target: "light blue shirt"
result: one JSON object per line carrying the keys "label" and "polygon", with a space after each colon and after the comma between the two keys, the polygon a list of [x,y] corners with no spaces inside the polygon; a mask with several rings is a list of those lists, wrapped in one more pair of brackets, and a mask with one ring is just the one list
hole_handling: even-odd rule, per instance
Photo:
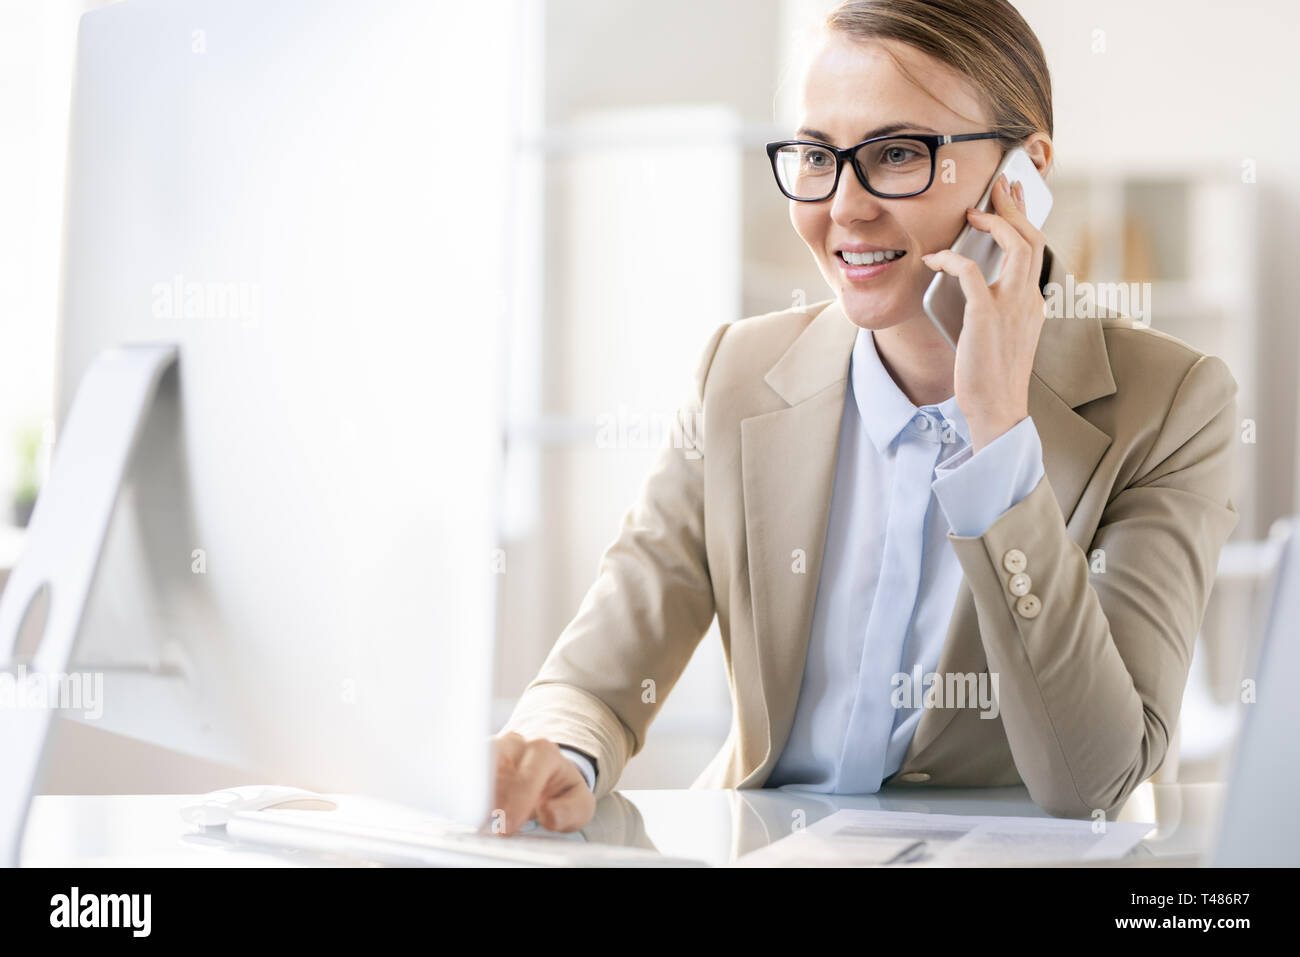
{"label": "light blue shirt", "polygon": [[766,786],[840,793],[873,793],[901,765],[922,713],[921,707],[895,708],[891,700],[895,674],[929,674],[936,671],[962,577],[961,567],[946,534],[979,537],[1004,512],[1029,494],[1043,477],[1042,449],[1033,420],[1028,417],[974,454],[968,426],[955,398],[918,409],[902,392],[881,363],[870,330],[860,330],[851,356],[830,514],[807,656],[792,731]]}
{"label": "light blue shirt", "polygon": [[566,746],[559,745],[560,752],[576,765],[591,790],[595,790],[596,770],[591,761],[582,753]]}

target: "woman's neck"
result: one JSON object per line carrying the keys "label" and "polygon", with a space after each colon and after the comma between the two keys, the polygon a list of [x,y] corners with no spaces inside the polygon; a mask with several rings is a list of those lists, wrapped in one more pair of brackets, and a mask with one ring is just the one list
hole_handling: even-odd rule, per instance
{"label": "woman's neck", "polygon": [[955,354],[926,316],[923,315],[873,333],[877,351],[884,367],[907,398],[916,406],[937,405],[953,396]]}

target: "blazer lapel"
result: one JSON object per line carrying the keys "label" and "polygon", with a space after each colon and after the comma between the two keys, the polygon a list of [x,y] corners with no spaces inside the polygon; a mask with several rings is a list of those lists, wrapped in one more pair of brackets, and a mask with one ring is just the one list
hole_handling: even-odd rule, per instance
{"label": "blazer lapel", "polygon": [[[748,782],[761,773],[765,777],[775,741],[783,742],[789,733],[802,676],[831,500],[850,356],[857,330],[836,301],[822,310],[764,378],[789,407],[749,418],[741,422],[742,482],[755,643],[744,663],[738,654],[735,664],[737,685],[760,690],[759,697],[741,695],[752,707],[742,711],[742,721],[757,734],[741,737],[754,751],[742,755]],[[746,665],[756,665],[757,674],[748,672]]]}
{"label": "blazer lapel", "polygon": [[[759,695],[740,695],[741,721],[755,734],[742,736],[746,774],[740,786],[761,786],[779,756],[791,728],[803,675],[831,500],[850,357],[858,329],[834,300],[821,311],[764,378],[789,406],[741,421],[742,482],[754,627],[752,653],[736,656],[733,664],[738,687],[757,688]],[[1080,404],[1116,391],[1098,319],[1048,319],[1043,326],[1030,386],[1029,411],[1041,437],[1045,470],[1067,522],[1110,438],[1072,410]],[[973,599],[964,580],[960,586],[938,670],[944,672],[978,673],[986,668]],[[956,713],[951,709],[926,709],[905,758],[905,766],[938,736]],[[1064,268],[1048,248],[1043,272],[1045,282],[1064,283]]]}

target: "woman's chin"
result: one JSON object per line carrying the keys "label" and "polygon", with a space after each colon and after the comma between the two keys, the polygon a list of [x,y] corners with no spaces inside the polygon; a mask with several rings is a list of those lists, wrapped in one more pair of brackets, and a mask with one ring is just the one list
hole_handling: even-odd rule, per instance
{"label": "woman's chin", "polygon": [[841,286],[838,292],[838,298],[845,315],[857,326],[872,330],[878,330],[899,324],[915,313],[916,309],[906,310],[895,295],[883,296],[876,292],[856,289],[851,286]]}

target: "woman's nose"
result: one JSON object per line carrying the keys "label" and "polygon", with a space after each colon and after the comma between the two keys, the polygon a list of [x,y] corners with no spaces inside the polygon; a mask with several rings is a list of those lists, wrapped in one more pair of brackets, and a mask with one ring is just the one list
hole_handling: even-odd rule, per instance
{"label": "woman's nose", "polygon": [[846,224],[856,220],[871,220],[878,216],[882,208],[880,199],[869,192],[864,188],[851,164],[846,163],[842,171],[836,191],[831,198],[831,216],[837,223]]}

